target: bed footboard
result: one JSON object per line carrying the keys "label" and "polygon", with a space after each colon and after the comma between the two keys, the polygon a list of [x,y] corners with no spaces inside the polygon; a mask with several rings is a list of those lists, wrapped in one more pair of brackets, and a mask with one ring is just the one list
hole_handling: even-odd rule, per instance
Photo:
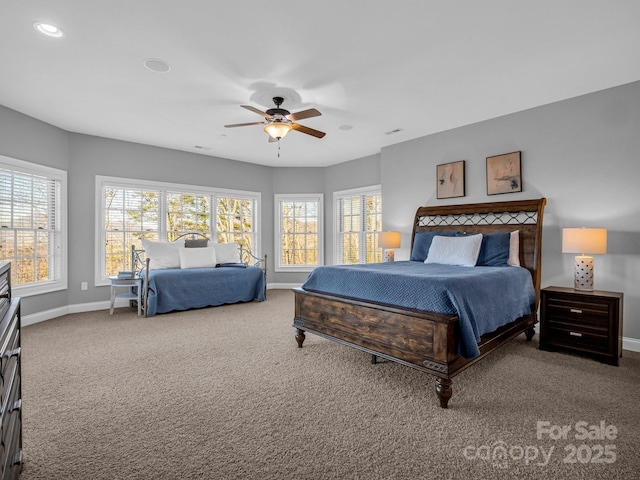
{"label": "bed footboard", "polygon": [[[389,358],[422,370],[437,374],[449,374],[448,365],[459,356],[455,353],[454,332],[457,328],[458,316],[441,314],[374,304],[351,299],[334,297],[327,295],[305,291],[299,288],[294,290],[295,298],[295,309],[294,326],[300,331],[311,331],[316,334],[350,345],[381,357]],[[304,339],[297,341],[300,347]]]}
{"label": "bed footboard", "polygon": [[480,355],[469,360],[457,354],[455,340],[459,333],[457,316],[400,308],[317,293],[295,288],[295,313],[293,326],[296,330],[295,337],[298,347],[302,347],[308,332],[369,353],[375,357],[381,357],[428,373],[436,377],[435,389],[441,408],[448,408],[448,402],[452,395],[452,378],[500,346],[524,332],[529,340],[536,322],[536,314],[522,317],[482,337],[479,343]]}
{"label": "bed footboard", "polygon": [[455,362],[462,359],[456,354],[454,340],[458,324],[458,316],[398,308],[308,292],[298,288],[293,290],[295,295],[295,309],[294,326],[296,330],[295,338],[299,348],[302,348],[307,331],[342,344],[356,348],[376,356],[433,374],[437,377],[436,392],[443,408],[447,408],[448,400],[451,396],[451,377],[457,373],[454,368],[459,368],[462,362]]}

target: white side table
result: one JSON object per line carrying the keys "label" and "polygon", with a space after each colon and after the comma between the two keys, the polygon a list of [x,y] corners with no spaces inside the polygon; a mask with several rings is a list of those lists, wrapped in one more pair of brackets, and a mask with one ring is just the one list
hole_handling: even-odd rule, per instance
{"label": "white side table", "polygon": [[[120,278],[117,276],[110,276],[111,286],[110,315],[112,315],[116,298],[117,299],[137,300],[138,315],[141,315],[141,302],[142,278],[137,276],[133,278]],[[116,293],[119,290],[127,289],[125,293]]]}

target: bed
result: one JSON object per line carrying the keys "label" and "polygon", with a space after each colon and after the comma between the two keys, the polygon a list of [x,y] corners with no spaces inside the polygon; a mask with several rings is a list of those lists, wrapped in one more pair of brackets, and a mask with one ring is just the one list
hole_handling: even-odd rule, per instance
{"label": "bed", "polygon": [[[436,300],[436,308],[428,309],[419,297],[428,297],[429,286],[412,286],[412,276],[420,276],[423,266],[436,271],[436,277],[447,279],[447,287],[466,283],[468,279],[455,277],[455,268],[439,264],[425,265],[421,257],[406,262],[362,266],[317,267],[302,287],[294,289],[295,303],[294,325],[298,347],[302,348],[307,332],[371,353],[373,364],[380,357],[432,374],[436,377],[436,392],[441,408],[447,408],[452,394],[452,378],[522,332],[530,341],[534,334],[540,293],[542,220],[546,199],[420,207],[415,213],[411,239],[412,257],[423,247],[424,238],[438,236],[473,236],[481,232],[485,237],[511,238],[509,265],[513,260],[522,267],[457,267],[467,273],[476,270],[488,277],[500,269],[507,275],[517,274],[522,293],[516,288],[505,292],[504,285],[498,288],[480,284],[451,293],[446,300]],[[492,289],[503,293],[500,303],[509,304],[511,300],[528,303],[527,307],[516,306],[508,318],[496,323],[490,310],[497,297],[485,294]],[[384,295],[391,278],[399,282],[399,289],[408,289],[403,300],[399,302]],[[320,279],[311,281],[317,272],[330,272],[327,285]],[[349,285],[358,283],[367,286],[357,294]],[[473,323],[475,316],[485,318],[482,328]],[[403,280],[402,264],[408,265],[409,272]],[[512,242],[517,230],[517,246]]]}
{"label": "bed", "polygon": [[[145,316],[184,310],[244,302],[266,300],[267,256],[260,258],[235,243],[225,244],[209,244],[207,238],[196,238],[196,234],[189,234],[187,238],[180,237],[170,244],[163,242],[147,242],[144,249],[137,249],[132,245],[132,265],[143,265],[137,274],[142,280],[142,305]],[[218,252],[218,259],[209,257],[208,251]],[[184,242],[192,242],[194,248],[185,248]],[[166,259],[177,257],[178,265]],[[165,258],[154,266],[153,262],[160,258]],[[168,251],[172,257],[165,257]],[[227,258],[221,257],[221,251]]]}

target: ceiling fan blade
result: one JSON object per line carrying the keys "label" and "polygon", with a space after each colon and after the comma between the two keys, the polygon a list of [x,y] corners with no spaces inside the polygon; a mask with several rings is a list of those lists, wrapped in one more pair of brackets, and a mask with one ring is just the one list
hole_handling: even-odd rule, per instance
{"label": "ceiling fan blade", "polygon": [[306,134],[311,135],[318,138],[323,138],[326,134],[327,133],[323,132],[298,124],[294,123],[292,125],[292,129],[293,129]]}
{"label": "ceiling fan blade", "polygon": [[256,108],[252,106],[248,105],[242,105],[240,106],[251,111],[263,117],[268,118],[272,118],[272,115],[271,115]]}
{"label": "ceiling fan blade", "polygon": [[256,125],[260,125],[266,123],[264,122],[249,122],[251,123],[232,124],[228,125],[224,125],[224,127],[229,128],[245,126]]}
{"label": "ceiling fan blade", "polygon": [[293,121],[301,120],[302,119],[314,117],[323,115],[317,109],[313,108],[309,109],[294,113],[288,116],[289,119]]}

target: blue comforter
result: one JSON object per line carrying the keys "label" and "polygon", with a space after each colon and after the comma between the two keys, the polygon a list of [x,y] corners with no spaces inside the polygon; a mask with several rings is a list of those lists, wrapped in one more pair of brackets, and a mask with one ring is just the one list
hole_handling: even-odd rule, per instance
{"label": "blue comforter", "polygon": [[197,308],[257,300],[265,301],[265,277],[262,269],[254,266],[241,267],[233,266],[220,266],[215,268],[171,269],[151,270],[149,277],[149,291],[147,309],[147,315],[151,316],[160,313]]}
{"label": "blue comforter", "polygon": [[424,263],[413,261],[392,262],[360,265],[321,266],[312,271],[302,288],[309,291],[331,294],[391,305],[433,312],[458,315],[461,337],[458,347],[459,354],[467,358],[479,356],[478,342],[483,334],[490,332],[505,324],[534,311],[535,303],[535,293],[530,271],[519,267],[466,267]]}

